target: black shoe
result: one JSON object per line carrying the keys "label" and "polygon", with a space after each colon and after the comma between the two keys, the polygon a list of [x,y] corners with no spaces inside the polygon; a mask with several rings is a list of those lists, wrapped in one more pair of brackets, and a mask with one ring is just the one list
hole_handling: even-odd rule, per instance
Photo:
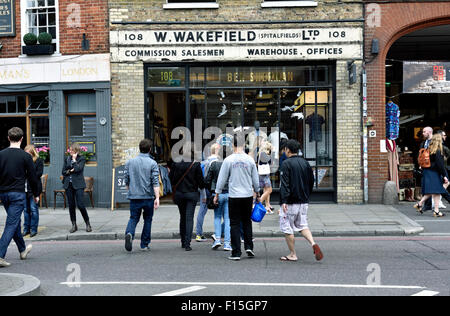
{"label": "black shoe", "polygon": [[30,238],[32,238],[36,236],[37,234],[37,232],[34,232],[30,234]]}
{"label": "black shoe", "polygon": [[125,237],[125,249],[129,252],[133,251],[132,250],[132,236],[129,232]]}
{"label": "black shoe", "polygon": [[78,229],[76,223],[72,223],[72,227],[70,231],[68,232],[72,233],[76,232]]}
{"label": "black shoe", "polygon": [[86,225],[86,232],[92,232],[92,228],[89,222],[87,222]]}
{"label": "black shoe", "polygon": [[252,251],[254,250],[248,249],[247,248],[246,252],[249,258],[254,258],[255,256],[254,252]]}
{"label": "black shoe", "polygon": [[24,231],[22,235],[24,236],[22,237],[28,236],[26,235],[30,235],[30,231]]}
{"label": "black shoe", "polygon": [[190,246],[186,246],[185,249],[185,251],[192,251],[192,248]]}

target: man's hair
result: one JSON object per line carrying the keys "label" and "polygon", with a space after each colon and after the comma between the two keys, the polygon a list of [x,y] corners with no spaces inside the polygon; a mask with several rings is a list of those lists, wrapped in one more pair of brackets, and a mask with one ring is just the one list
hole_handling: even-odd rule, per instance
{"label": "man's hair", "polygon": [[221,146],[219,145],[221,144],[215,143],[211,146],[211,154],[218,154],[219,151]]}
{"label": "man's hair", "polygon": [[289,140],[288,140],[285,147],[293,154],[298,154],[299,151],[301,147],[300,143],[297,140],[291,139]]}
{"label": "man's hair", "polygon": [[443,136],[443,134],[444,134],[446,133],[442,130],[439,130],[435,133],[438,134],[439,134]]}
{"label": "man's hair", "polygon": [[8,137],[10,141],[16,143],[20,141],[23,138],[24,134],[23,130],[21,128],[17,127],[12,127],[8,132]]}
{"label": "man's hair", "polygon": [[140,152],[146,154],[150,153],[151,148],[152,144],[151,140],[147,139],[144,139],[140,141],[139,146]]}
{"label": "man's hair", "polygon": [[288,141],[286,138],[282,138],[284,139],[281,139],[280,144],[280,150],[283,150],[288,147],[286,146]]}
{"label": "man's hair", "polygon": [[235,148],[238,147],[244,147],[244,134],[242,133],[236,133],[233,138],[233,144]]}
{"label": "man's hair", "polygon": [[81,145],[80,147],[79,143],[75,142],[71,144],[70,149],[77,153],[77,154],[81,152]]}

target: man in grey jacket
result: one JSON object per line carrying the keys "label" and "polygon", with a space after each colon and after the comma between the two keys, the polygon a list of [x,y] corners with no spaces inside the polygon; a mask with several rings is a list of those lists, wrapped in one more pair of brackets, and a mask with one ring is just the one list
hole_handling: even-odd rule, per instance
{"label": "man in grey jacket", "polygon": [[232,252],[230,260],[240,260],[241,252],[240,227],[242,222],[244,234],[244,245],[246,253],[250,258],[254,257],[252,235],[252,225],[251,218],[253,202],[253,194],[255,193],[259,196],[259,175],[254,160],[244,152],[244,141],[242,136],[235,135],[234,140],[234,153],[225,159],[220,170],[215,192],[216,194],[214,201],[218,205],[219,195],[228,181],[229,195],[229,211],[231,231],[231,240]]}
{"label": "man in grey jacket", "polygon": [[143,213],[144,225],[141,237],[141,251],[150,250],[149,245],[151,241],[151,230],[152,220],[154,212],[159,206],[160,187],[159,186],[159,169],[157,164],[150,156],[151,140],[145,139],[139,143],[140,153],[137,157],[126,162],[125,167],[125,182],[128,188],[128,194],[127,196],[130,201],[130,219],[125,234],[125,249],[130,252],[132,251],[132,244],[135,234],[136,227],[140,219],[141,214]]}

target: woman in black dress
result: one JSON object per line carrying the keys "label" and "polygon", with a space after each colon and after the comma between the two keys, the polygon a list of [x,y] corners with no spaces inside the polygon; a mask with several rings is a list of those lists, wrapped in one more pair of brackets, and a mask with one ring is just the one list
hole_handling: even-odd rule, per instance
{"label": "woman in black dress", "polygon": [[439,209],[440,195],[447,192],[443,185],[449,183],[447,171],[445,167],[443,153],[443,140],[441,134],[434,134],[428,148],[430,152],[431,167],[423,169],[423,184],[422,191],[423,197],[419,202],[413,206],[419,211],[417,212],[422,213],[421,209],[424,202],[432,196],[434,203],[434,217],[443,217],[444,215]]}

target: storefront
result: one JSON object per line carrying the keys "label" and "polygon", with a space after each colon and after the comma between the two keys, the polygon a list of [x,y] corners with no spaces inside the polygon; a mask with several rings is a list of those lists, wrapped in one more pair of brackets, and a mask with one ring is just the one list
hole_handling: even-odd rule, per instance
{"label": "storefront", "polygon": [[282,64],[253,63],[251,67],[245,64],[208,64],[172,65],[146,65],[146,85],[148,105],[147,136],[155,141],[154,152],[156,159],[162,163],[170,159],[170,151],[176,141],[171,139],[170,131],[179,126],[189,126],[191,131],[195,130],[194,122],[199,120],[203,126],[202,132],[208,127],[217,127],[220,132],[215,135],[202,135],[201,139],[203,147],[217,139],[226,132],[227,126],[233,131],[247,129],[247,150],[252,152],[253,146],[252,132],[256,121],[260,123],[262,136],[272,145],[274,162],[272,166],[272,184],[275,189],[279,189],[279,175],[278,171],[279,145],[281,138],[300,140],[303,154],[313,167],[316,175],[316,192],[322,199],[333,200],[336,191],[335,172],[335,139],[334,88],[335,68],[333,64],[307,63],[295,65],[294,63]]}
{"label": "storefront", "polygon": [[[196,30],[176,29],[152,31],[144,28],[130,30],[128,25],[128,30],[114,29],[110,33],[113,103],[113,131],[114,165],[120,165],[135,154],[140,137],[148,137],[154,141],[153,154],[162,165],[170,160],[172,147],[180,140],[179,135],[171,135],[176,127],[184,126],[188,128],[193,141],[201,144],[202,149],[228,130],[247,132],[246,150],[251,153],[255,127],[260,124],[263,136],[275,149],[271,156],[279,158],[278,145],[282,138],[295,139],[301,143],[303,156],[313,165],[316,181],[313,197],[314,201],[357,203],[362,202],[361,175],[361,121],[360,84],[349,81],[349,65],[354,64],[360,69],[362,54],[362,27],[308,27],[292,29],[232,29]],[[278,165],[273,164],[271,178],[275,193],[279,187]],[[220,134],[207,134],[207,128],[215,127],[220,130]],[[117,121],[114,113],[121,114]]]}
{"label": "storefront", "polygon": [[[94,200],[96,205],[105,207],[110,205],[111,176],[112,170],[110,125],[111,118],[110,107],[110,74],[109,55],[101,54],[94,55],[28,58],[11,58],[0,60],[0,77],[2,85],[0,87],[0,150],[8,147],[7,133],[10,128],[16,126],[22,128],[25,134],[22,147],[31,144],[35,145],[45,162],[44,174],[48,174],[47,191],[48,206],[53,205],[53,190],[61,188],[60,176],[67,148],[73,141],[81,144],[88,161],[83,175],[94,178]],[[62,205],[63,200],[59,199],[56,205]]]}
{"label": "storefront", "polygon": [[[367,20],[371,21],[366,29],[365,39],[366,43],[366,66],[368,82],[367,115],[365,123],[369,131],[368,148],[368,181],[369,203],[382,203],[384,185],[390,180],[399,183],[400,199],[413,200],[412,193],[416,192],[416,199],[421,193],[421,179],[419,173],[413,171],[418,168],[417,161],[419,146],[423,140],[422,131],[424,127],[431,127],[435,132],[442,130],[448,133],[450,90],[448,69],[449,55],[450,7],[446,3],[438,1],[411,1],[407,3],[372,3],[367,6]],[[398,176],[390,172],[389,161],[392,145],[385,146],[388,138],[390,145],[394,142],[399,154],[400,165],[394,167],[393,171],[398,171]],[[391,111],[394,107],[398,117],[393,120]],[[421,13],[419,18],[417,12]]]}

